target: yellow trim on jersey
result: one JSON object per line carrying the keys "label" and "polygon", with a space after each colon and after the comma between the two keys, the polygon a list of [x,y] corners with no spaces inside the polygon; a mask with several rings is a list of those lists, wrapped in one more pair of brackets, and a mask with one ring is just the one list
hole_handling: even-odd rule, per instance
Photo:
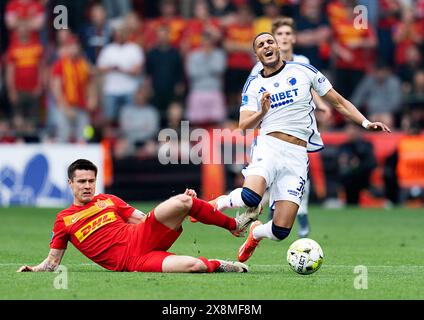
{"label": "yellow trim on jersey", "polygon": [[113,201],[109,198],[105,200],[97,200],[97,202],[92,206],[84,210],[78,212],[72,215],[64,217],[63,219],[66,227],[73,224],[82,219],[84,219],[92,216],[100,212],[106,208],[114,205]]}
{"label": "yellow trim on jersey", "polygon": [[116,216],[115,216],[114,212],[108,212],[104,214],[103,214],[97,218],[91,221],[74,233],[76,237],[80,243],[82,242],[90,235],[95,231],[107,224],[108,224],[117,220]]}

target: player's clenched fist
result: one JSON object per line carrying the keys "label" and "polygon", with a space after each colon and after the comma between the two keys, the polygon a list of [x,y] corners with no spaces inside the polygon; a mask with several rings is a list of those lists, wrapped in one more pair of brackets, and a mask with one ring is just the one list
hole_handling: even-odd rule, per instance
{"label": "player's clenched fist", "polygon": [[270,107],[270,93],[266,91],[265,91],[262,96],[261,101],[261,113],[264,115],[269,111]]}

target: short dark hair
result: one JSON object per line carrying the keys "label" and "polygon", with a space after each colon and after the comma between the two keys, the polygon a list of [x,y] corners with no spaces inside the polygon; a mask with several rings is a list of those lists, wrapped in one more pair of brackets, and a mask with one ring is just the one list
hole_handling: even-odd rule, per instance
{"label": "short dark hair", "polygon": [[261,36],[266,34],[270,35],[275,39],[274,35],[269,32],[261,32],[255,36],[253,40],[252,47],[253,45],[253,50],[256,51],[255,48],[255,42],[257,38]]}
{"label": "short dark hair", "polygon": [[90,170],[95,172],[95,176],[97,176],[97,172],[98,170],[95,164],[88,160],[84,159],[78,159],[68,166],[68,177],[71,181],[73,178],[74,174],[76,170]]}

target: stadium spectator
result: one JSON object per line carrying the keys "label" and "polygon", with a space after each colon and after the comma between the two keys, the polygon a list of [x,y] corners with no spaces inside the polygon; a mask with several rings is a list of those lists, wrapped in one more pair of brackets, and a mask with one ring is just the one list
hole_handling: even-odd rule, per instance
{"label": "stadium spectator", "polygon": [[50,251],[46,259],[37,266],[22,266],[16,271],[23,272],[55,271],[60,264],[69,241],[83,254],[88,258],[106,269],[115,271],[146,272],[248,272],[248,267],[242,263],[219,260],[176,255],[167,251],[181,234],[183,222],[188,215],[205,224],[214,225],[229,230],[233,235],[238,236],[247,228],[250,222],[258,218],[259,210],[249,210],[235,218],[231,218],[216,210],[207,202],[197,198],[196,192],[189,188],[182,194],[175,196],[160,204],[149,213],[145,214],[113,195],[101,194],[95,195],[97,168],[92,162],[81,158],[72,163],[68,169],[68,181],[74,197],[72,205],[58,214],[53,228],[53,234],[50,244]]}
{"label": "stadium spectator", "polygon": [[[45,50],[45,54],[46,68],[44,75],[46,85],[51,83],[50,77],[52,73],[52,68],[57,60],[61,58],[66,50],[68,40],[74,36],[70,29],[59,29],[55,34],[54,41],[51,41]],[[57,129],[59,106],[58,106],[52,90],[47,90],[45,98],[46,98],[47,112],[46,122],[45,129],[43,133],[44,137],[43,138],[55,139]]]}
{"label": "stadium spectator", "polygon": [[219,41],[222,36],[222,32],[220,28],[220,23],[219,19],[211,16],[210,11],[208,4],[206,0],[195,0],[193,10],[193,18],[188,20],[182,37],[181,46],[181,52],[183,56],[200,47],[202,43],[202,34],[206,32],[212,35],[215,39],[215,41]]}
{"label": "stadium spectator", "polygon": [[254,27],[254,33],[257,34],[261,32],[271,32],[272,26],[272,22],[280,16],[280,8],[274,0],[267,2],[262,5],[263,11],[263,15],[259,16],[255,18],[253,23]]}
{"label": "stadium spectator", "polygon": [[370,183],[370,178],[372,171],[376,166],[376,161],[373,149],[373,145],[362,137],[362,129],[353,123],[348,123],[345,128],[348,139],[348,141],[340,145],[338,157],[339,173],[339,178],[345,194],[346,204],[351,205],[358,205],[359,203],[361,191],[369,187]]}
{"label": "stadium spectator", "polygon": [[174,100],[172,101],[171,101],[167,109],[167,117],[166,121],[167,127],[168,128],[175,130],[180,136],[181,130],[181,123],[184,119],[184,110],[185,110],[184,106],[182,102],[178,100]]}
{"label": "stadium spectator", "polygon": [[102,0],[102,3],[107,13],[107,17],[112,20],[117,20],[121,19],[127,15],[132,9],[132,1],[130,0]]}
{"label": "stadium spectator", "polygon": [[48,65],[52,65],[61,55],[62,50],[66,43],[67,43],[68,39],[74,36],[73,32],[69,29],[60,29],[55,32],[55,36],[53,41],[51,41],[45,50],[45,58]]}
{"label": "stadium spectator", "polygon": [[364,75],[366,71],[370,69],[375,59],[375,49],[377,44],[377,40],[373,29],[371,25],[366,28],[356,28],[354,21],[353,1],[347,0],[336,0],[329,3],[327,7],[327,12],[330,24],[333,31],[334,42],[332,51],[335,55],[335,75],[334,82],[336,87],[342,96],[351,97],[354,88]]}
{"label": "stadium spectator", "polygon": [[383,61],[379,61],[376,65],[374,71],[367,75],[360,81],[355,89],[351,99],[354,104],[365,109],[366,113],[370,120],[374,122],[378,121],[386,123],[390,127],[394,126],[396,119],[400,118],[402,107],[402,88],[401,83],[398,77],[394,75],[390,67]]}
{"label": "stadium spectator", "polygon": [[56,135],[59,142],[66,142],[75,141],[80,143],[86,141],[85,130],[90,124],[90,112],[96,108],[97,104],[97,98],[96,85],[92,78],[93,73],[92,68],[87,60],[83,57],[78,39],[73,35],[68,38],[66,43],[62,49],[62,54],[52,67],[51,89],[57,105],[57,112]]}
{"label": "stadium spectator", "polygon": [[400,79],[402,83],[402,90],[404,94],[408,94],[412,90],[413,80],[416,71],[423,67],[422,56],[417,46],[415,45],[411,45],[406,49],[405,58],[405,63],[397,66],[397,72],[396,72]]}
{"label": "stadium spectator", "polygon": [[379,4],[379,10],[377,27],[378,47],[378,54],[379,58],[385,61],[389,64],[394,64],[394,58],[395,46],[393,38],[393,31],[394,27],[398,24],[401,13],[402,5],[400,0],[378,0]]}
{"label": "stadium spectator", "polygon": [[237,8],[236,16],[236,22],[232,23],[225,28],[224,42],[223,44],[227,54],[227,67],[225,79],[225,91],[227,95],[227,102],[230,117],[234,118],[238,118],[238,107],[240,104],[240,94],[246,79],[247,79],[254,64],[254,57],[251,52],[252,40],[254,38],[253,19],[252,12],[248,6],[241,6]]}
{"label": "stadium spectator", "polygon": [[5,19],[6,27],[11,31],[10,37],[10,41],[13,43],[18,37],[17,33],[18,27],[23,27],[29,30],[30,34],[29,36],[31,41],[39,41],[39,32],[43,27],[45,23],[46,17],[45,9],[43,5],[40,1],[30,0],[11,0],[6,7],[5,15]]}
{"label": "stadium spectator", "polygon": [[43,88],[43,78],[42,74],[44,69],[43,62],[43,49],[37,38],[31,38],[30,30],[24,25],[19,25],[16,29],[15,39],[8,48],[6,55],[6,74],[8,95],[13,109],[13,116],[15,125],[18,123],[26,123],[35,130],[42,126],[40,107],[41,102],[40,98]]}
{"label": "stadium spectator", "polygon": [[89,12],[89,21],[80,28],[79,33],[80,39],[86,55],[91,64],[95,65],[101,49],[108,44],[111,38],[112,34],[112,30],[109,23],[105,9],[100,3],[95,3],[90,7]]}
{"label": "stadium spectator", "polygon": [[224,25],[225,26],[235,21],[236,17],[235,13],[236,9],[236,6],[229,0],[212,0],[210,1],[211,5],[211,15],[220,19],[223,26]]}
{"label": "stadium spectator", "polygon": [[301,3],[299,14],[296,18],[297,39],[295,49],[297,53],[304,55],[309,58],[310,64],[319,69],[327,68],[330,56],[330,50],[329,39],[331,35],[331,30],[327,18],[323,13],[322,0],[303,0]]}
{"label": "stadium spectator", "polygon": [[160,116],[156,108],[148,103],[150,92],[148,85],[142,85],[136,91],[133,104],[124,106],[120,114],[119,125],[121,137],[125,142],[126,148],[120,154],[129,155],[134,154],[137,149],[144,146],[149,140],[155,139],[160,127]]}
{"label": "stadium spectator", "polygon": [[409,93],[404,96],[404,103],[406,107],[405,117],[404,115],[402,129],[406,130],[410,130],[413,124],[420,129],[424,128],[424,70],[422,69],[416,72],[414,76],[412,89]]}
{"label": "stadium spectator", "polygon": [[151,50],[147,53],[146,60],[146,75],[153,90],[152,104],[157,107],[161,115],[162,121],[163,123],[166,118],[166,111],[171,101],[177,97],[181,97],[184,93],[184,85],[183,81],[184,71],[182,59],[178,50],[171,45],[167,26],[162,26],[157,29],[158,39],[158,44]]}
{"label": "stadium spectator", "polygon": [[129,41],[126,24],[116,25],[113,31],[113,42],[105,46],[100,52],[97,62],[97,67],[104,78],[103,87],[103,115],[107,125],[115,126],[118,120],[120,111],[123,105],[131,104],[135,92],[140,83],[145,59],[144,53],[141,47],[136,44]]}
{"label": "stadium spectator", "polygon": [[[187,160],[190,156],[190,139],[187,135],[183,135],[182,132],[184,116],[184,107],[183,103],[179,100],[172,100],[167,109],[166,115],[166,119],[164,121],[163,126],[170,130],[177,135],[178,139],[177,140],[173,139],[169,141],[164,141],[160,139],[160,146],[158,154],[159,157],[169,157],[169,154],[177,155],[181,158],[183,155]],[[162,148],[163,144],[166,144],[166,148]]]}
{"label": "stadium spectator", "polygon": [[414,45],[421,46],[424,41],[424,35],[423,24],[417,20],[415,15],[414,8],[410,7],[404,7],[402,11],[402,20],[395,26],[393,34],[393,38],[396,46],[395,53],[395,64],[400,65],[405,63],[406,57],[405,59],[406,52],[410,46]]}
{"label": "stadium spectator", "polygon": [[222,88],[223,77],[225,72],[226,62],[226,57],[225,52],[221,49],[216,47],[216,40],[215,36],[205,31],[202,35],[202,46],[197,50],[188,54],[186,66],[186,71],[189,84],[189,91],[187,99],[187,112],[186,117],[193,125],[204,126],[222,123],[226,117],[226,111],[225,98]]}
{"label": "stadium spectator", "polygon": [[145,47],[146,51],[158,45],[161,40],[157,31],[160,27],[166,27],[168,31],[169,35],[169,39],[170,45],[174,47],[179,49],[181,44],[183,33],[186,27],[186,20],[181,17],[178,12],[178,8],[175,0],[160,0],[160,16],[156,18],[152,19],[148,19],[146,23],[145,40]]}
{"label": "stadium spectator", "polygon": [[135,11],[132,11],[128,13],[128,14],[125,18],[125,23],[127,27],[128,35],[128,39],[129,41],[138,45],[142,48],[145,49],[147,45],[145,39],[145,34],[146,24],[142,19],[139,14]]}

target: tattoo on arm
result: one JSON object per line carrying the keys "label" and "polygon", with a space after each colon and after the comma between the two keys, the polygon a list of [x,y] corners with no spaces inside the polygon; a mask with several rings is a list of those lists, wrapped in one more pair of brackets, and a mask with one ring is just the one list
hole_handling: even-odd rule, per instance
{"label": "tattoo on arm", "polygon": [[60,263],[63,256],[64,252],[63,250],[59,250],[54,249],[50,250],[49,254],[46,260],[41,264],[41,268],[39,268],[43,271],[47,271],[52,272],[56,270]]}
{"label": "tattoo on arm", "polygon": [[51,272],[53,272],[57,269],[58,265],[56,264],[51,264],[47,259],[43,264],[43,270]]}

